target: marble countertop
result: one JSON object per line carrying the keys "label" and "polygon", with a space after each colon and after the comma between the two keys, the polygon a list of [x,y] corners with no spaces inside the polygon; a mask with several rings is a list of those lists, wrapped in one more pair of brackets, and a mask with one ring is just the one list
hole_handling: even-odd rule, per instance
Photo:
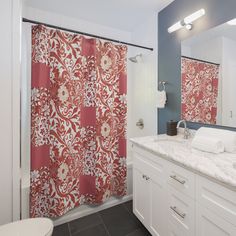
{"label": "marble countertop", "polygon": [[163,158],[174,162],[193,171],[204,175],[211,178],[236,191],[236,154],[228,153],[226,152],[218,154],[215,154],[199,151],[195,149],[191,148],[191,143],[192,139],[184,140],[182,135],[172,136],[168,136],[164,134],[162,135],[152,136],[133,138],[129,139],[132,143]]}

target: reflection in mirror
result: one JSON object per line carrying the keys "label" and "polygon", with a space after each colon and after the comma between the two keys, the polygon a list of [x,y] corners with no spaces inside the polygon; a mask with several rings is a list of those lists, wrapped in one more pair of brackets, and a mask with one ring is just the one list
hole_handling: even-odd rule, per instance
{"label": "reflection in mirror", "polygon": [[181,64],[181,117],[187,121],[226,126],[236,127],[236,45],[236,25],[226,23],[192,37],[186,40],[181,43],[181,49],[182,53]]}

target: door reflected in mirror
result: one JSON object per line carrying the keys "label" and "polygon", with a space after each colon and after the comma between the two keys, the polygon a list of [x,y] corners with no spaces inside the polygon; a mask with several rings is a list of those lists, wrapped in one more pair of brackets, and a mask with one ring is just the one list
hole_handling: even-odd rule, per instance
{"label": "door reflected in mirror", "polygon": [[226,23],[192,37],[186,40],[181,42],[181,114],[181,118],[192,122],[196,122],[226,126],[236,127],[236,43],[236,25],[229,25]]}

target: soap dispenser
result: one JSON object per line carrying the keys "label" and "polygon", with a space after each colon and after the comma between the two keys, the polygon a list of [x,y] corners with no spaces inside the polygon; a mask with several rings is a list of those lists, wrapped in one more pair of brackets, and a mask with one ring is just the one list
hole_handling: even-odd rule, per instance
{"label": "soap dispenser", "polygon": [[171,120],[167,122],[166,129],[166,134],[170,136],[174,136],[177,135],[177,121]]}

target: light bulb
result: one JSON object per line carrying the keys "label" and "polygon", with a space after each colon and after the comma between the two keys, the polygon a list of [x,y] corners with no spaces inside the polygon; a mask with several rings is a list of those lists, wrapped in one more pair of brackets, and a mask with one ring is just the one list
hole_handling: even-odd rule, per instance
{"label": "light bulb", "polygon": [[205,15],[205,10],[203,9],[201,9],[188,16],[184,18],[184,20],[179,21],[170,27],[168,28],[168,32],[171,33],[175,31],[180,29],[185,26],[186,28],[186,29],[190,30],[192,29],[192,25],[193,21],[197,20],[199,18],[204,15]]}
{"label": "light bulb", "polygon": [[184,26],[180,23],[182,22],[180,21],[176,23],[175,24],[168,28],[168,32],[171,33],[182,28]]}
{"label": "light bulb", "polygon": [[188,16],[184,18],[184,23],[187,25],[191,23],[199,18],[204,15],[205,15],[205,10],[203,9],[201,9]]}
{"label": "light bulb", "polygon": [[236,18],[227,22],[228,25],[236,25]]}

